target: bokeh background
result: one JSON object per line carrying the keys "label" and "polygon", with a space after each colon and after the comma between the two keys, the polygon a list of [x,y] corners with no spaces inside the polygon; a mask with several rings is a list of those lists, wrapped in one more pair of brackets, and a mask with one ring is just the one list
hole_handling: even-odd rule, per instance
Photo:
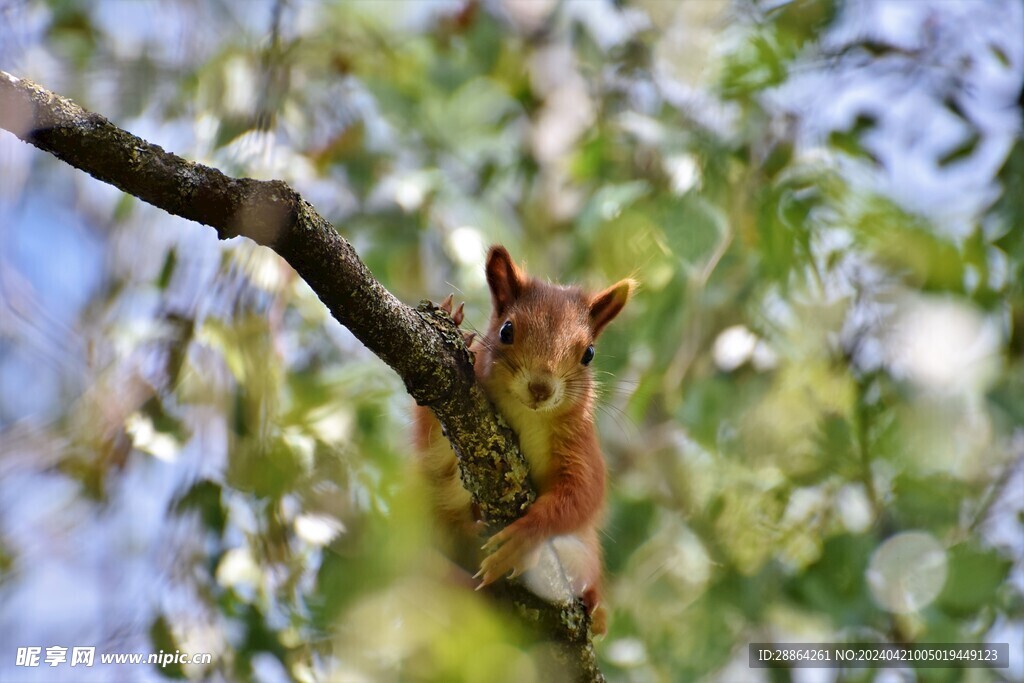
{"label": "bokeh background", "polygon": [[[384,284],[409,304],[454,292],[466,301],[470,325],[483,325],[489,306],[481,268],[486,244],[502,243],[537,276],[598,286],[632,274],[643,288],[598,345],[599,426],[611,477],[605,542],[612,629],[597,651],[612,681],[1024,681],[1024,147],[1021,143],[1024,13],[1020,1],[428,0],[359,2],[183,0],[1,0],[0,67],[61,93],[164,148],[232,173],[288,181],[339,227]],[[410,401],[397,377],[328,316],[315,295],[272,252],[166,215],[0,132],[0,681],[155,681],[173,677],[217,681],[535,681],[539,654],[482,601],[451,586],[424,542],[423,514],[408,486]],[[1001,670],[748,670],[747,642],[842,641],[1009,642],[1012,666]],[[212,666],[16,668],[15,650],[26,645],[96,646],[100,652],[211,652]]]}

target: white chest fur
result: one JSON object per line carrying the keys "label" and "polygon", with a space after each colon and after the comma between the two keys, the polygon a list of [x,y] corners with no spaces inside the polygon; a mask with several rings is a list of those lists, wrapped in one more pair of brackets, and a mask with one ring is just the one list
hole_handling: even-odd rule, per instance
{"label": "white chest fur", "polygon": [[533,481],[538,484],[546,480],[551,472],[553,461],[552,453],[553,427],[550,417],[544,412],[531,410],[513,398],[500,407],[503,416],[518,436],[520,447],[527,461]]}

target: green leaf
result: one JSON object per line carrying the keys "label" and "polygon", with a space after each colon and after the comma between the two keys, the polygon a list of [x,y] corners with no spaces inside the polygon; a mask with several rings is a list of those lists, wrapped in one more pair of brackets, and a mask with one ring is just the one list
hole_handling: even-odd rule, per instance
{"label": "green leaf", "polygon": [[969,618],[979,610],[999,603],[998,594],[1014,562],[995,550],[981,547],[972,541],[955,546],[949,550],[947,580],[938,600],[939,605],[952,615]]}
{"label": "green leaf", "polygon": [[861,244],[875,255],[879,261],[893,271],[907,271],[910,282],[927,291],[947,291],[962,292],[964,288],[964,258],[957,246],[940,235],[921,218],[908,214],[889,201],[876,196],[870,200],[866,209],[855,218],[854,226]]}
{"label": "green leaf", "polygon": [[786,591],[803,606],[828,616],[837,627],[854,627],[861,628],[872,625],[874,617],[881,614],[872,602],[865,579],[865,573],[870,557],[876,546],[876,539],[869,535],[840,534],[825,541],[819,560],[808,568],[803,574],[792,578],[787,583]]}
{"label": "green leaf", "polygon": [[[620,217],[624,211],[628,211],[636,202],[650,193],[651,189],[648,183],[642,180],[618,184],[606,184],[597,189],[583,207],[577,219],[577,225],[584,234],[592,234],[599,230],[601,226]],[[599,137],[590,143],[590,146],[599,146]]]}
{"label": "green leaf", "polygon": [[157,288],[161,290],[165,290],[169,284],[177,264],[177,250],[172,247],[167,253],[156,284]]}
{"label": "green leaf", "polygon": [[658,203],[655,213],[657,222],[661,225],[665,240],[671,251],[691,272],[700,273],[708,265],[715,251],[728,232],[728,221],[723,211],[700,195],[695,193],[689,193],[677,199],[665,199]]}
{"label": "green leaf", "polygon": [[911,473],[904,473],[895,479],[892,485],[895,502],[892,511],[901,528],[925,528],[936,530],[954,527],[959,524],[961,503],[972,494],[968,484],[944,475],[918,476]]}
{"label": "green leaf", "polygon": [[204,525],[219,536],[223,534],[227,519],[227,512],[222,502],[222,488],[218,483],[208,480],[200,480],[194,484],[174,502],[173,508],[176,512],[197,511]]}
{"label": "green leaf", "polygon": [[613,509],[612,516],[605,528],[605,539],[618,539],[613,543],[605,543],[605,567],[608,572],[614,573],[622,570],[634,552],[648,539],[657,515],[657,508],[650,499],[621,499]]}
{"label": "green leaf", "polygon": [[829,136],[829,144],[834,148],[851,156],[867,160],[877,165],[881,165],[880,159],[863,144],[863,138],[865,134],[877,127],[877,120],[872,116],[861,114],[856,117],[854,125],[851,129],[843,131],[832,131]]}
{"label": "green leaf", "polygon": [[962,142],[940,157],[937,162],[940,167],[946,167],[967,158],[973,154],[982,140],[981,134],[975,130]]}
{"label": "green leaf", "polygon": [[[180,645],[173,636],[170,626],[165,617],[161,614],[151,625],[149,633],[152,645],[152,649],[155,654],[173,654],[180,650]],[[179,679],[185,679],[186,675],[181,665],[177,663],[169,663],[165,666],[160,664],[153,665],[157,672],[168,678]]]}
{"label": "green leaf", "polygon": [[227,473],[227,480],[234,488],[251,492],[257,496],[276,499],[293,489],[298,481],[305,473],[309,464],[308,454],[301,453],[298,447],[279,436],[262,437],[254,435],[238,441],[230,451]]}

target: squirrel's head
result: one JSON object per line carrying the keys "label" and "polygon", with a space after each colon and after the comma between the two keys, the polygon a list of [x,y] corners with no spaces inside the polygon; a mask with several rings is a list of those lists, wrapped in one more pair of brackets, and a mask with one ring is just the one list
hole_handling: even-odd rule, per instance
{"label": "squirrel's head", "polygon": [[559,413],[581,406],[587,409],[594,396],[589,366],[595,355],[595,342],[600,333],[621,311],[635,286],[633,280],[625,279],[598,293],[589,293],[580,288],[549,284],[531,278],[516,265],[504,247],[494,246],[489,251],[486,264],[486,275],[492,298],[492,316],[480,350],[481,379],[492,399],[501,405],[516,405],[516,401],[530,410]]}

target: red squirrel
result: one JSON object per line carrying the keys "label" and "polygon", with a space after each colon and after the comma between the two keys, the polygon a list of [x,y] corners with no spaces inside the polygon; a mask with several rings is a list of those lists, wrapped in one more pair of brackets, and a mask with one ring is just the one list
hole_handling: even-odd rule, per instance
{"label": "red squirrel", "polygon": [[[594,385],[589,365],[595,356],[594,340],[623,308],[636,284],[627,278],[598,293],[589,293],[580,288],[550,284],[530,277],[514,262],[504,247],[492,246],[486,259],[486,276],[492,299],[492,312],[486,332],[471,345],[476,378],[495,407],[516,434],[538,496],[522,517],[491,537],[483,546],[484,556],[479,566],[480,588],[509,575],[522,577],[528,586],[542,594],[529,580],[546,546],[573,595],[581,597],[592,618],[592,631],[603,634],[606,627],[605,611],[600,607],[602,562],[598,530],[604,502],[606,470],[594,426]],[[430,489],[438,521],[457,545],[476,540],[479,526],[474,516],[471,498],[462,486],[454,454],[431,411],[416,408],[416,444],[421,468]],[[463,317],[461,306],[453,315],[458,325]]]}

